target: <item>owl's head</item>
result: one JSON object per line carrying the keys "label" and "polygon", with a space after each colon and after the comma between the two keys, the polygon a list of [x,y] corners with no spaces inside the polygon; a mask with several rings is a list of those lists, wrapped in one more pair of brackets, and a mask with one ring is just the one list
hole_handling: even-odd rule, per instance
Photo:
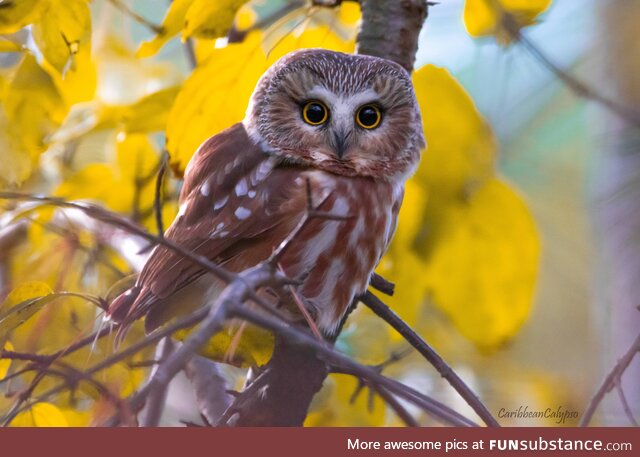
{"label": "owl's head", "polygon": [[392,62],[371,56],[353,55],[317,49],[294,51],[280,59],[261,77],[251,98],[244,124],[251,138],[266,150],[294,163],[346,176],[366,176],[385,179],[405,179],[415,168],[425,144],[420,113],[410,76],[403,68]]}

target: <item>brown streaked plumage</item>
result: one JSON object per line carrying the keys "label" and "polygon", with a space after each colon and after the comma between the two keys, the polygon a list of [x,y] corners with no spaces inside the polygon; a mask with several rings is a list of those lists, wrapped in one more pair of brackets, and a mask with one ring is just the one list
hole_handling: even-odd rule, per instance
{"label": "brown streaked plumage", "polygon": [[[256,87],[244,121],[207,140],[197,151],[188,166],[180,198],[180,212],[164,236],[184,247],[207,257],[232,271],[241,271],[265,260],[296,226],[307,210],[307,181],[313,202],[322,202],[321,210],[349,217],[345,220],[312,219],[293,241],[280,262],[288,276],[306,278],[297,291],[316,320],[318,327],[327,335],[334,333],[354,296],[365,290],[372,272],[386,250],[394,232],[406,180],[415,169],[424,141],[419,112],[409,75],[398,65],[378,58],[343,54],[321,50],[303,50],[286,55],[265,73]],[[126,325],[147,314],[147,324],[152,327],[163,322],[170,308],[187,306],[186,302],[204,305],[222,286],[195,264],[163,246],[158,246],[153,251],[133,287],[113,301],[108,311],[109,317]]]}

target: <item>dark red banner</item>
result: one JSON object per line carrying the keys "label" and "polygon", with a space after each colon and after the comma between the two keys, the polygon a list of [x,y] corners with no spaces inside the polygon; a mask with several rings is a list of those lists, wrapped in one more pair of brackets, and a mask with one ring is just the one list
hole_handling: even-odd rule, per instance
{"label": "dark red banner", "polygon": [[178,457],[207,456],[273,456],[320,457],[381,455],[386,456],[409,455],[478,455],[554,455],[581,456],[602,454],[628,456],[640,456],[640,428],[513,428],[491,429],[431,428],[320,428],[295,429],[273,428],[250,429],[172,428],[140,429],[95,429],[0,429],[0,447],[3,455],[37,456],[44,455],[107,457],[129,456]]}

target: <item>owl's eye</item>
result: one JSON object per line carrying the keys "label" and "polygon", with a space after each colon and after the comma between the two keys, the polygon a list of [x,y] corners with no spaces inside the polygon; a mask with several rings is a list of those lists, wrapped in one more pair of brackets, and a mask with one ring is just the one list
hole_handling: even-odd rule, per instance
{"label": "owl's eye", "polygon": [[328,118],[329,112],[326,106],[322,102],[318,101],[309,101],[303,106],[302,111],[302,115],[305,122],[311,125],[316,126],[320,125],[326,122]]}
{"label": "owl's eye", "polygon": [[377,127],[380,123],[382,119],[382,114],[380,108],[375,105],[365,105],[360,107],[356,115],[356,121],[359,126],[366,129],[373,129]]}

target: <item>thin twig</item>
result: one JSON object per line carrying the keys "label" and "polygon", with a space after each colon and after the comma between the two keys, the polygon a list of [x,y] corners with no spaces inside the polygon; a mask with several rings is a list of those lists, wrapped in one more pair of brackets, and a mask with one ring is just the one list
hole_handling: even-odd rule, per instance
{"label": "thin twig", "polygon": [[640,350],[640,333],[629,348],[619,360],[606,377],[591,399],[580,423],[580,427],[588,426],[596,411],[603,399],[605,395],[615,387],[616,383],[621,377],[636,355]]}
{"label": "thin twig", "polygon": [[374,387],[375,392],[391,407],[399,418],[409,427],[418,427],[419,425],[416,420],[399,401],[384,388],[378,387],[376,388]]}
{"label": "thin twig", "polygon": [[369,308],[403,336],[407,342],[417,350],[449,383],[488,426],[498,427],[499,423],[491,414],[486,407],[477,396],[444,360],[438,355],[436,351],[432,348],[396,314],[385,304],[371,292],[368,291],[359,299]]}
{"label": "thin twig", "polygon": [[154,212],[157,232],[158,236],[162,238],[164,235],[164,230],[162,212],[162,207],[163,203],[162,198],[162,190],[167,166],[168,156],[168,152],[165,150],[158,169],[155,183],[154,206]]}
{"label": "thin twig", "polygon": [[[145,348],[158,342],[165,337],[171,335],[180,330],[191,327],[196,324],[206,316],[207,308],[200,308],[193,313],[178,320],[149,334],[144,338],[119,352],[107,358],[84,371],[89,376],[108,368],[136,354]],[[17,413],[30,407],[36,403],[46,401],[52,396],[64,390],[67,386],[63,384],[51,388],[12,414],[7,414],[1,419],[5,425],[11,422]],[[131,411],[136,414],[139,409]]]}
{"label": "thin twig", "polygon": [[613,100],[603,95],[592,87],[577,78],[557,65],[536,45],[524,35],[513,16],[503,9],[499,2],[495,1],[496,7],[501,9],[502,24],[504,28],[514,40],[518,42],[536,59],[545,67],[565,83],[567,87],[573,91],[578,96],[594,101],[634,125],[640,126],[640,111],[619,101]]}
{"label": "thin twig", "polygon": [[190,37],[184,42],[183,46],[187,60],[192,70],[196,68],[198,64],[194,46],[193,41],[191,37]]}
{"label": "thin twig", "polygon": [[616,388],[621,403],[624,411],[629,421],[634,427],[638,427],[638,423],[634,416],[634,415],[626,398],[620,379],[618,378],[616,382]]}
{"label": "thin twig", "polygon": [[108,0],[111,4],[122,12],[130,17],[137,22],[147,27],[152,31],[157,34],[162,34],[163,30],[162,26],[153,23],[137,13],[133,10],[125,3],[120,0]]}

